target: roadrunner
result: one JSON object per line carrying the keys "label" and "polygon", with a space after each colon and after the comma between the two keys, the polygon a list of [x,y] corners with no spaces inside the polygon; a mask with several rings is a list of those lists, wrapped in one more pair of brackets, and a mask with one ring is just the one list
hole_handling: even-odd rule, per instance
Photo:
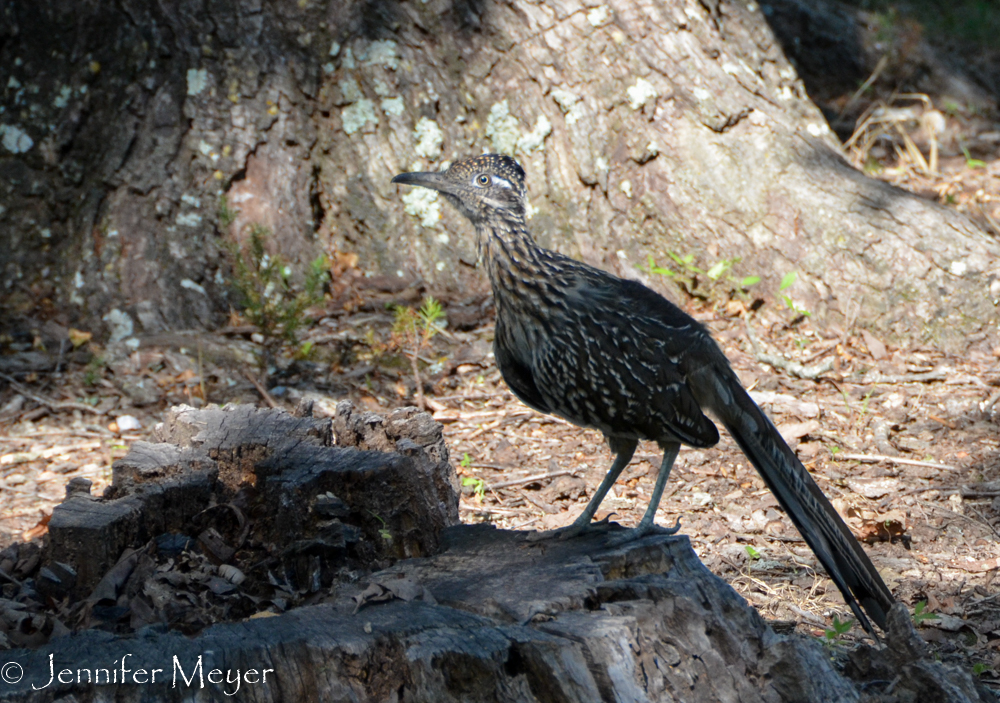
{"label": "roadrunner", "polygon": [[475,225],[479,255],[487,267],[496,307],[494,351],[499,371],[516,396],[533,408],[603,432],[616,459],[584,511],[563,536],[587,530],[601,502],[633,456],[639,439],[656,440],[664,455],[647,510],[638,525],[617,538],[620,542],[656,532],[673,534],[679,527],[657,527],[653,519],[681,443],[704,449],[718,443],[719,431],[703,411],[712,413],[738,443],[825,568],[866,632],[876,637],[866,614],[884,630],[893,597],[858,542],[776,429],[743,388],[727,359],[703,326],[659,294],[637,282],[625,280],[537,245],[527,230],[525,172],[513,158],[491,154],[456,161],[447,171],[402,173],[392,182],[437,190]]}

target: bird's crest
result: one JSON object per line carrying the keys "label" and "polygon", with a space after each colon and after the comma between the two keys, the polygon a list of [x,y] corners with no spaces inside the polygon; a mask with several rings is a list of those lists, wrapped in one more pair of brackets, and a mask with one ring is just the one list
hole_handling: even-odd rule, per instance
{"label": "bird's crest", "polygon": [[448,174],[458,180],[464,180],[482,174],[493,176],[506,181],[520,193],[524,193],[526,176],[524,171],[518,162],[511,157],[499,154],[484,154],[456,161],[448,170]]}

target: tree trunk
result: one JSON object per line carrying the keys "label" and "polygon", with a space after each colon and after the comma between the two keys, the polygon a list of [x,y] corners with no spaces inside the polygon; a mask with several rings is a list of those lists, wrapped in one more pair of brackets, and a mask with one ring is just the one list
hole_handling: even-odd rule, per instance
{"label": "tree trunk", "polygon": [[[6,1],[0,31],[3,94],[0,207],[4,237],[4,303],[14,314],[47,304],[65,323],[105,317],[116,335],[219,323],[230,304],[218,236],[237,236],[252,222],[274,230],[273,245],[299,267],[319,251],[356,251],[365,270],[424,281],[438,291],[485,290],[468,227],[457,214],[423,194],[404,194],[388,182],[399,171],[438,168],[449,159],[486,149],[516,154],[527,170],[534,215],[530,224],[542,243],[626,276],[640,276],[651,255],[660,266],[687,256],[702,269],[739,257],[717,286],[729,290],[746,276],[760,276],[770,295],[792,271],[798,278],[782,295],[832,325],[855,319],[888,337],[958,345],[972,333],[995,329],[996,243],[965,217],[863,175],[846,164],[824,119],[808,98],[755,3],[610,0],[594,7],[572,2],[310,2],[239,0],[98,3]],[[237,219],[224,227],[217,213],[223,195]]]}

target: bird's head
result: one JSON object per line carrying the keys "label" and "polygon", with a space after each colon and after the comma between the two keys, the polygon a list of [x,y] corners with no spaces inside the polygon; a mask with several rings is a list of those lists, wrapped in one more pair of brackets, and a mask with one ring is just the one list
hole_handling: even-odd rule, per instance
{"label": "bird's head", "polygon": [[438,191],[476,226],[498,219],[523,223],[526,209],[525,173],[519,164],[511,157],[497,154],[485,154],[456,161],[447,170],[439,172],[410,172],[395,176],[391,182],[428,188]]}

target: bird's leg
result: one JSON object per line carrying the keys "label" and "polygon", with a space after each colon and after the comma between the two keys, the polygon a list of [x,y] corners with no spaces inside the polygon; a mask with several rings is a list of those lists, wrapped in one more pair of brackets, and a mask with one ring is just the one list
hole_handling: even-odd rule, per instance
{"label": "bird's leg", "polygon": [[661,534],[675,534],[680,528],[680,521],[679,517],[672,528],[658,527],[655,523],[655,515],[674,462],[678,454],[680,446],[678,443],[664,443],[660,445],[664,452],[660,469],[650,499],[647,509],[638,526],[616,535],[609,543],[619,545],[655,532]]}
{"label": "bird's leg", "polygon": [[612,446],[617,452],[614,462],[586,508],[571,526],[582,530],[588,527],[603,500],[620,475],[631,460],[637,446],[637,441],[633,440],[618,441],[617,446]]}
{"label": "bird's leg", "polygon": [[638,443],[636,440],[609,439],[612,450],[616,452],[615,460],[596,492],[582,513],[572,524],[549,533],[535,533],[539,535],[536,539],[555,537],[561,539],[568,539],[579,535],[591,527],[591,522],[604,498],[632,458]]}

